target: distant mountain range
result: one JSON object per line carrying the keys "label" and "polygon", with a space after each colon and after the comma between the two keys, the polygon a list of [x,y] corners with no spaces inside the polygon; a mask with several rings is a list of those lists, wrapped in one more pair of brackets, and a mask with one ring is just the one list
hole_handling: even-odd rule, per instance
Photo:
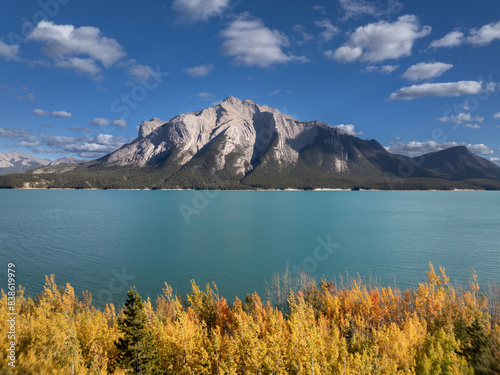
{"label": "distant mountain range", "polygon": [[141,124],[138,136],[134,141],[99,159],[80,165],[61,164],[59,168],[40,167],[25,174],[0,176],[0,187],[65,188],[133,188],[170,189],[175,188],[208,189],[438,189],[500,189],[500,167],[472,153],[465,147],[456,147],[414,158],[390,153],[378,141],[361,139],[321,121],[300,121],[266,105],[261,106],[249,100],[242,101],[231,96],[218,105],[199,111],[179,115],[167,122],[154,118]]}
{"label": "distant mountain range", "polygon": [[82,164],[88,161],[87,160],[70,158],[61,158],[54,160],[38,158],[34,156],[20,152],[15,151],[11,151],[7,153],[0,153],[0,175],[12,173],[22,173],[34,168],[42,166],[55,166],[61,164]]}

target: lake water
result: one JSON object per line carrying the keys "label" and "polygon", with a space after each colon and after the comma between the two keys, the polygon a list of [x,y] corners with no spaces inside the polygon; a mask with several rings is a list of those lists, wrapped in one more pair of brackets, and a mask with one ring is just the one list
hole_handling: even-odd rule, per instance
{"label": "lake water", "polygon": [[5,271],[0,287],[6,289],[7,262],[16,263],[17,281],[33,296],[42,290],[44,275],[55,274],[57,284],[71,283],[77,292],[89,289],[99,307],[108,302],[123,303],[130,284],[136,285],[141,295],[155,297],[161,293],[165,281],[183,296],[190,288],[190,278],[202,285],[212,280],[217,283],[220,293],[230,300],[255,291],[264,295],[265,279],[270,280],[274,272],[283,270],[287,264],[292,270],[302,268],[314,275],[331,279],[347,273],[367,278],[373,275],[383,286],[416,287],[424,278],[429,262],[444,266],[452,282],[465,284],[469,280],[470,266],[476,269],[482,286],[491,281],[500,281],[500,192],[408,192],[318,191],[314,192],[278,191],[233,192],[157,191],[16,190],[0,190],[0,263]]}

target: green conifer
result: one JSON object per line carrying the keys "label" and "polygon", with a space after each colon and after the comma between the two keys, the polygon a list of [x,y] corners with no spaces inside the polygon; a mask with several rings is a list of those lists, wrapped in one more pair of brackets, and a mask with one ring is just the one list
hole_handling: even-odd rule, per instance
{"label": "green conifer", "polygon": [[153,345],[152,337],[147,325],[147,320],[142,299],[135,288],[131,288],[128,293],[123,313],[123,317],[118,320],[118,325],[123,335],[115,344],[120,353],[118,359],[118,364],[121,368],[126,369],[135,374],[155,374],[159,373],[159,357],[157,351]]}

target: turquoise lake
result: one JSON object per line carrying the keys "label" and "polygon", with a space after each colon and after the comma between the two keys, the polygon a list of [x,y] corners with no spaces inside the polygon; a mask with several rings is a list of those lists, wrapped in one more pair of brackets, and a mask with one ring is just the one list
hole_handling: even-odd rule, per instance
{"label": "turquoise lake", "polygon": [[216,281],[220,293],[229,300],[256,291],[264,296],[265,280],[270,281],[274,272],[283,270],[288,265],[292,270],[303,268],[310,274],[331,279],[347,273],[352,276],[359,274],[363,278],[375,277],[381,284],[402,287],[415,287],[423,280],[429,263],[444,266],[452,282],[466,284],[470,275],[470,267],[475,268],[482,287],[491,281],[500,282],[500,192],[476,192],[282,191],[235,191],[213,192],[178,191],[5,190],[0,190],[0,263],[6,272],[0,285],[4,290],[7,284],[7,262],[16,263],[17,280],[33,297],[43,289],[44,275],[55,274],[57,284],[70,283],[78,294],[89,289],[97,306],[110,302],[122,304],[130,284],[135,285],[143,297],[149,296],[155,299],[167,282],[182,296],[190,290],[190,278],[202,285],[211,280]]}

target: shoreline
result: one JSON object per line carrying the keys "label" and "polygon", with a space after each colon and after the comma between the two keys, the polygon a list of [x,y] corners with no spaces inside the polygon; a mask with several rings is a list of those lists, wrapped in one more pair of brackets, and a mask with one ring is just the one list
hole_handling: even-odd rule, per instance
{"label": "shoreline", "polygon": [[329,188],[305,189],[294,189],[290,188],[284,189],[180,189],[182,188],[174,189],[152,189],[148,188],[140,189],[123,189],[101,188],[37,188],[31,187],[29,188],[0,188],[0,190],[74,190],[97,191],[222,191],[227,191],[236,192],[240,191],[249,192],[296,192],[350,192],[354,191],[367,192],[384,192],[388,191],[397,192],[475,192],[496,191],[500,191],[500,190],[472,189],[451,189],[447,190],[435,189],[415,189],[411,190],[385,189],[351,189]]}

